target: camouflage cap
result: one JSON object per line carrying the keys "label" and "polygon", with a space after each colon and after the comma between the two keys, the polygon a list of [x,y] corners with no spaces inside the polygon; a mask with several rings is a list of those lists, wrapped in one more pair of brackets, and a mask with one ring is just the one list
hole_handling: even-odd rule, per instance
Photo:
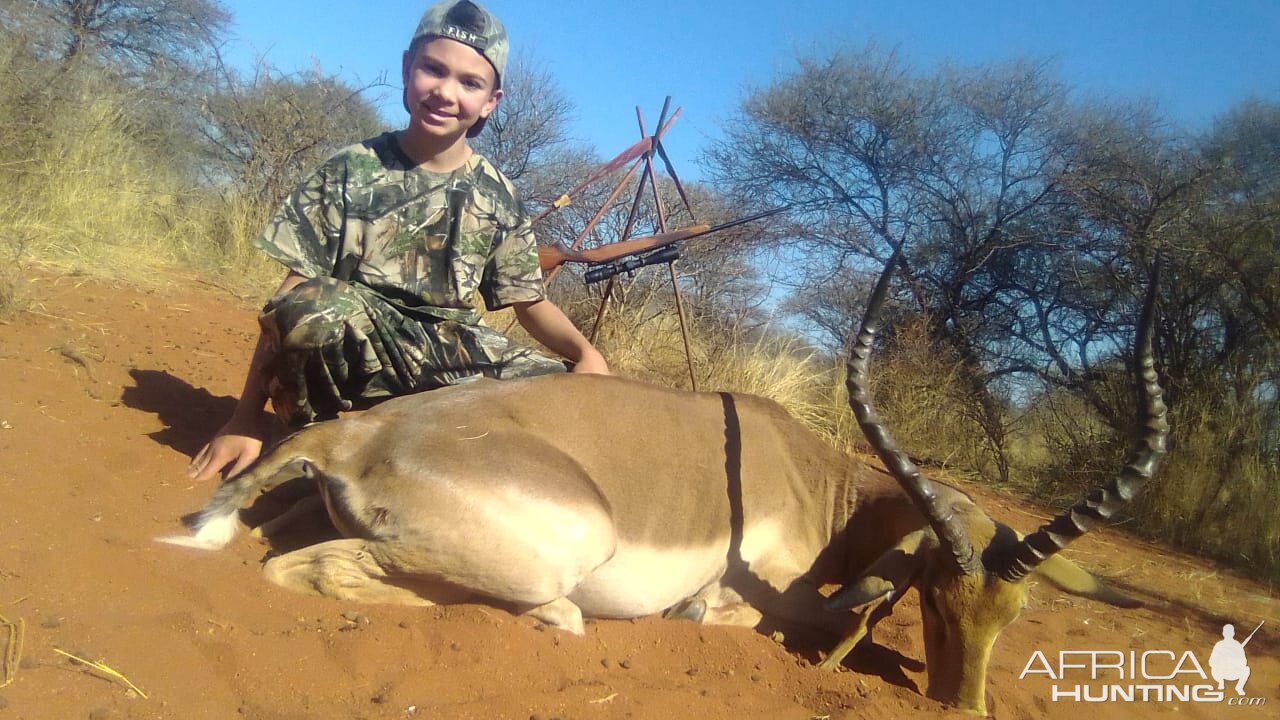
{"label": "camouflage cap", "polygon": [[488,60],[495,70],[500,88],[509,50],[508,37],[505,28],[495,15],[479,4],[470,0],[445,0],[428,9],[422,16],[411,42],[425,36],[437,36],[456,40],[472,47]]}

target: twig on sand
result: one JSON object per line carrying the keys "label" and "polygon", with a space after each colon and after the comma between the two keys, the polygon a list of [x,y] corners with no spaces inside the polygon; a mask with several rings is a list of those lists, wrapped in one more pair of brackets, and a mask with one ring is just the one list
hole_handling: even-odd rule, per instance
{"label": "twig on sand", "polygon": [[20,617],[16,622],[12,622],[0,614],[0,631],[3,631],[5,640],[3,656],[0,656],[0,689],[12,683],[16,677],[22,654],[25,631],[25,623]]}
{"label": "twig on sand", "polygon": [[122,682],[144,699],[147,699],[147,695],[124,675],[101,662],[90,661],[57,648],[53,648],[55,652],[60,654],[109,676]]}

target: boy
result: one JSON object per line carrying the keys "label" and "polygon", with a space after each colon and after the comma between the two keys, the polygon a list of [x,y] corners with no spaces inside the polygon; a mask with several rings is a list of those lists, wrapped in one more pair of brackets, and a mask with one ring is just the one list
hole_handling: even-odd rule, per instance
{"label": "boy", "polygon": [[471,0],[446,0],[425,12],[401,62],[408,127],[342,150],[295,190],[258,241],[259,247],[290,270],[259,318],[262,330],[239,401],[231,419],[195,457],[187,474],[202,482],[229,468],[232,476],[257,459],[268,431],[264,407],[268,399],[290,430],[393,396],[431,389],[480,377],[511,378],[566,371],[564,363],[515,344],[482,323],[471,302],[478,291],[491,311],[510,305],[529,335],[573,362],[573,372],[609,373],[603,357],[545,295],[532,232],[509,181],[468,145],[502,98],[501,80],[508,52],[507,35],[496,17]]}

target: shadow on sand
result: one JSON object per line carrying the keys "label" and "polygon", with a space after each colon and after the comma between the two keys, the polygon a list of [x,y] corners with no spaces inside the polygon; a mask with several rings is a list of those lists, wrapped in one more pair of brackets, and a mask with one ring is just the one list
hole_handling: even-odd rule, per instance
{"label": "shadow on sand", "polygon": [[136,385],[122,389],[122,403],[128,407],[155,414],[165,428],[148,434],[152,439],[185,455],[192,456],[211,439],[231,415],[236,405],[236,398],[229,396],[215,396],[206,389],[194,387],[185,381],[164,371],[135,369],[128,371]]}

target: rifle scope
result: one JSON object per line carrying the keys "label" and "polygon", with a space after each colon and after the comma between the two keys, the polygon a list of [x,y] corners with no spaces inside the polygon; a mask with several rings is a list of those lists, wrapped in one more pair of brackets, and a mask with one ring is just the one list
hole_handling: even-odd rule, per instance
{"label": "rifle scope", "polygon": [[634,271],[646,266],[673,262],[679,258],[679,247],[675,245],[670,245],[646,254],[626,257],[593,267],[584,273],[585,284],[592,284],[615,276],[622,273]]}

